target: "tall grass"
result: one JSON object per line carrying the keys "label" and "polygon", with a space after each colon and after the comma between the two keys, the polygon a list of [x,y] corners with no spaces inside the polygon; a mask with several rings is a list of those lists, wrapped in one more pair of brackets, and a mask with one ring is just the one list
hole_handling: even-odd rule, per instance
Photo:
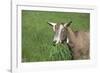
{"label": "tall grass", "polygon": [[89,30],[89,14],[87,13],[74,13],[68,12],[70,13],[66,12],[52,12],[42,11],[22,10],[22,62],[32,62],[47,61],[51,61],[66,60],[70,60],[72,56],[71,57],[71,53],[67,46],[62,44],[59,44],[55,46],[54,47],[52,43],[54,32],[52,31],[52,27],[50,27],[47,23],[48,21],[57,22],[66,22],[72,20],[72,26],[71,24],[72,29],[77,30]]}
{"label": "tall grass", "polygon": [[50,56],[49,56],[51,60],[56,60],[54,61],[63,60],[70,60],[72,58],[70,50],[67,48],[68,47],[62,44],[58,44],[60,45],[52,46],[52,47],[50,51]]}

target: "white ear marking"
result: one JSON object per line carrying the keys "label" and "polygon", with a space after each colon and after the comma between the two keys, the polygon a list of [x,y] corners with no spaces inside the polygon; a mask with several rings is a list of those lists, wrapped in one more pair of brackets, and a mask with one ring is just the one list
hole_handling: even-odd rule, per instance
{"label": "white ear marking", "polygon": [[49,22],[48,22],[50,25],[55,26],[56,24],[57,23]]}
{"label": "white ear marking", "polygon": [[53,31],[55,31],[55,29],[56,23],[50,22],[48,22],[49,24],[53,26]]}

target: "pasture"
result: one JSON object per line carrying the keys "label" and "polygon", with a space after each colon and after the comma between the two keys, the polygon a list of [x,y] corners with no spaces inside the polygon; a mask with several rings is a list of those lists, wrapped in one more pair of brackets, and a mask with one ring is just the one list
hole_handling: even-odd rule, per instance
{"label": "pasture", "polygon": [[74,13],[70,12],[56,12],[40,11],[24,10],[22,10],[22,38],[21,36],[22,40],[22,62],[33,62],[48,61],[52,61],[71,60],[72,56],[71,57],[71,53],[66,44],[65,45],[63,44],[59,44],[55,46],[54,46],[52,42],[53,42],[53,39],[54,33],[51,26],[49,26],[47,22],[49,21],[54,22],[67,22],[71,20],[72,22],[71,28],[74,30],[78,30],[89,31],[90,27],[90,14],[88,13],[78,13],[72,12]]}

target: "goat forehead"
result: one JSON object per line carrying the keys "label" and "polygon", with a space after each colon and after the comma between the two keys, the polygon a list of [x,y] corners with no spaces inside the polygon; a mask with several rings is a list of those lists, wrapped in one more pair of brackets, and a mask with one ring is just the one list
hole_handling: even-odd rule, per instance
{"label": "goat forehead", "polygon": [[56,32],[55,37],[54,35],[54,40],[60,41],[61,32],[63,28],[63,25],[59,25],[59,27],[57,31]]}
{"label": "goat forehead", "polygon": [[63,26],[61,23],[60,25],[56,25],[55,28],[55,29],[59,31],[60,30],[64,27]]}
{"label": "goat forehead", "polygon": [[64,28],[63,25],[60,25],[59,30],[60,31]]}
{"label": "goat forehead", "polygon": [[56,35],[60,38],[61,32],[63,28],[63,25],[59,25],[59,28]]}

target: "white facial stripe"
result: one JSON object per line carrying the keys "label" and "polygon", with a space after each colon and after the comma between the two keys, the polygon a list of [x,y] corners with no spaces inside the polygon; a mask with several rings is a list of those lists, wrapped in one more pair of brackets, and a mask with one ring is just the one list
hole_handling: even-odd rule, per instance
{"label": "white facial stripe", "polygon": [[63,28],[63,25],[60,25],[58,32],[58,36],[56,37],[57,39],[56,43],[57,45],[60,41],[61,44],[61,39],[60,38],[61,32]]}

